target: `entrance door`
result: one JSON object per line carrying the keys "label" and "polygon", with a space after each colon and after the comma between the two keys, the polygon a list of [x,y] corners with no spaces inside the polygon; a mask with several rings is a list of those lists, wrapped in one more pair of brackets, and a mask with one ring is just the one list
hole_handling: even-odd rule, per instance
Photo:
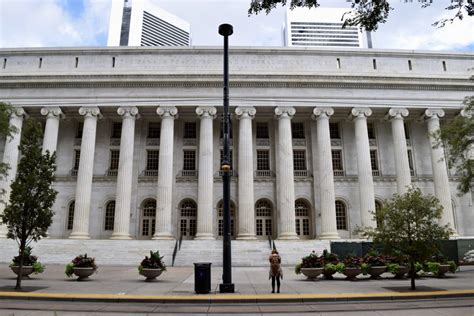
{"label": "entrance door", "polygon": [[261,200],[256,202],[256,232],[257,238],[263,239],[267,239],[269,236],[273,237],[273,230],[272,223],[273,225],[272,216],[272,209],[270,203],[263,200]]}
{"label": "entrance door", "polygon": [[308,204],[303,200],[297,200],[295,203],[295,216],[296,232],[298,236],[302,239],[308,239],[310,236],[310,217]]}
{"label": "entrance door", "polygon": [[184,200],[180,205],[180,231],[183,239],[189,239],[187,240],[193,239],[196,234],[197,212],[197,206],[195,202],[191,200]]}
{"label": "entrance door", "polygon": [[[218,205],[218,236],[221,237],[223,236],[223,201],[220,201]],[[232,239],[235,239],[235,207],[234,203],[230,202],[230,206],[231,224],[230,222],[231,235]]]}
{"label": "entrance door", "polygon": [[155,233],[156,217],[156,200],[150,200],[143,202],[141,221],[141,231],[140,235],[141,239],[151,239]]}

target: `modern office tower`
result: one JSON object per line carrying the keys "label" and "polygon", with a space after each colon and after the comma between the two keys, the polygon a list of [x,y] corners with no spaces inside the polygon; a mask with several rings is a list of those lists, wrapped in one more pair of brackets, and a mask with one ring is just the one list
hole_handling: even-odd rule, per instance
{"label": "modern office tower", "polygon": [[347,8],[322,8],[320,7],[316,9],[298,8],[291,10],[287,9],[286,18],[283,34],[284,46],[324,47],[337,48],[358,48],[372,48],[370,33],[361,30],[357,27],[350,27],[342,28],[343,22],[341,19],[344,13],[349,11]]}
{"label": "modern office tower", "polygon": [[189,23],[162,9],[149,0],[112,0],[111,13],[109,27],[108,46],[189,46],[191,42],[190,33],[190,27]]}

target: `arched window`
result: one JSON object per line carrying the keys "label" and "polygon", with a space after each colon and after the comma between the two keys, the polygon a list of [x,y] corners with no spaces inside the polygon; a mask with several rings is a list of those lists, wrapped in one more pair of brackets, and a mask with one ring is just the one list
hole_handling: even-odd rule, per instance
{"label": "arched window", "polygon": [[269,202],[265,200],[258,200],[255,206],[256,212],[256,235],[261,237],[268,236],[272,236],[272,208]]}
{"label": "arched window", "polygon": [[141,228],[141,234],[142,238],[150,238],[154,235],[155,231],[156,219],[156,200],[152,199],[150,199],[145,201],[142,205]]}
{"label": "arched window", "polygon": [[347,230],[347,209],[345,203],[339,200],[338,199],[335,203],[336,211],[336,219],[337,229],[340,230]]}
{"label": "arched window", "polygon": [[114,225],[115,207],[115,201],[111,201],[106,204],[105,218],[104,225],[104,230],[109,231],[114,229]]}
{"label": "arched window", "polygon": [[180,205],[180,232],[184,238],[192,239],[196,235],[197,221],[197,205],[193,200],[187,199],[182,201]]}
{"label": "arched window", "polygon": [[72,230],[73,228],[74,217],[75,201],[71,201],[68,207],[67,222],[67,230]]}
{"label": "arched window", "polygon": [[302,236],[309,236],[310,234],[310,214],[309,207],[305,200],[299,199],[295,201],[295,219],[296,231],[297,235]]}
{"label": "arched window", "polygon": [[[218,236],[223,236],[223,201],[220,201],[218,205]],[[230,205],[230,209],[231,223],[230,221],[231,236],[235,236],[235,206],[233,202],[231,202]]]}
{"label": "arched window", "polygon": [[[382,208],[383,207],[382,202],[381,202],[377,200],[375,200],[375,212],[377,215]],[[382,221],[383,220],[379,219],[376,215],[377,227],[381,227]]]}

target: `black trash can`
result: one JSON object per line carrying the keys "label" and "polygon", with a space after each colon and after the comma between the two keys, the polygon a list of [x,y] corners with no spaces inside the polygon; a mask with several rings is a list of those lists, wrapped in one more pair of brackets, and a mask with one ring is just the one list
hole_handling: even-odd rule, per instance
{"label": "black trash can", "polygon": [[210,292],[211,290],[211,265],[212,263],[201,262],[199,263],[194,263],[195,285],[195,292],[198,294],[206,294]]}

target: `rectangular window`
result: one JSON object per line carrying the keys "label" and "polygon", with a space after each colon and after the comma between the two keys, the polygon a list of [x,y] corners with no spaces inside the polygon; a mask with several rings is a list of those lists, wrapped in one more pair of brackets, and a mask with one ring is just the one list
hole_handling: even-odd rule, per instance
{"label": "rectangular window", "polygon": [[294,150],[293,153],[294,170],[306,170],[306,165],[305,150]]}
{"label": "rectangular window", "polygon": [[257,150],[257,170],[270,170],[269,151],[267,150]]}
{"label": "rectangular window", "polygon": [[377,150],[370,150],[370,155],[371,165],[372,171],[377,171],[379,170],[377,154]]}
{"label": "rectangular window", "polygon": [[330,134],[330,138],[333,139],[338,139],[342,138],[340,136],[339,124],[337,123],[331,123],[329,124]]}
{"label": "rectangular window", "polygon": [[443,71],[447,71],[446,61],[442,61]]}
{"label": "rectangular window", "polygon": [[160,138],[160,123],[156,122],[149,122],[148,129],[148,133],[147,138]]}
{"label": "rectangular window", "polygon": [[76,136],[74,137],[80,139],[82,138],[83,130],[83,122],[78,122],[76,132]]}
{"label": "rectangular window", "polygon": [[303,235],[305,236],[309,236],[309,219],[305,219],[301,220],[303,221]]}
{"label": "rectangular window", "polygon": [[118,139],[121,138],[122,124],[121,122],[113,122],[112,131],[111,139],[112,138]]}
{"label": "rectangular window", "polygon": [[304,139],[305,137],[304,124],[302,123],[293,123],[291,124],[292,128],[292,138],[297,139]]}
{"label": "rectangular window", "polygon": [[408,60],[408,67],[411,72],[412,69],[412,64],[411,60]]}
{"label": "rectangular window", "polygon": [[193,150],[184,150],[183,155],[183,170],[191,171],[192,170],[196,170],[196,152]]}
{"label": "rectangular window", "polygon": [[78,170],[79,166],[80,158],[80,150],[75,150],[74,157],[74,163],[73,170]]}
{"label": "rectangular window", "polygon": [[377,68],[377,66],[376,59],[373,59],[373,69],[376,70]]}
{"label": "rectangular window", "polygon": [[270,219],[265,219],[265,235],[267,236],[271,236],[272,234],[272,220]]}
{"label": "rectangular window", "polygon": [[367,124],[368,134],[368,138],[373,140],[377,138],[376,137],[374,125],[373,123],[369,123]]}
{"label": "rectangular window", "polygon": [[159,151],[157,150],[148,150],[147,153],[147,163],[146,170],[158,170],[159,162]]}
{"label": "rectangular window", "polygon": [[256,235],[258,236],[262,236],[263,234],[263,220],[261,219],[257,219],[256,222]]}
{"label": "rectangular window", "polygon": [[268,123],[256,123],[256,138],[261,139],[268,139],[269,137]]}
{"label": "rectangular window", "polygon": [[[233,150],[231,149],[229,150],[229,154],[230,158],[229,156],[230,161],[229,162],[232,167],[233,155]],[[221,148],[220,153],[220,164],[222,165],[224,157],[224,152]]]}
{"label": "rectangular window", "polygon": [[408,124],[405,123],[404,125],[405,137],[408,141],[410,139],[410,135],[409,128]]}
{"label": "rectangular window", "polygon": [[332,150],[332,158],[333,170],[337,171],[341,171],[343,170],[342,155],[342,150]]}
{"label": "rectangular window", "polygon": [[194,122],[185,122],[184,125],[184,138],[187,139],[195,139],[196,137],[196,123]]}
{"label": "rectangular window", "polygon": [[120,151],[118,150],[111,150],[110,153],[110,165],[109,170],[118,170],[119,163],[119,159]]}

